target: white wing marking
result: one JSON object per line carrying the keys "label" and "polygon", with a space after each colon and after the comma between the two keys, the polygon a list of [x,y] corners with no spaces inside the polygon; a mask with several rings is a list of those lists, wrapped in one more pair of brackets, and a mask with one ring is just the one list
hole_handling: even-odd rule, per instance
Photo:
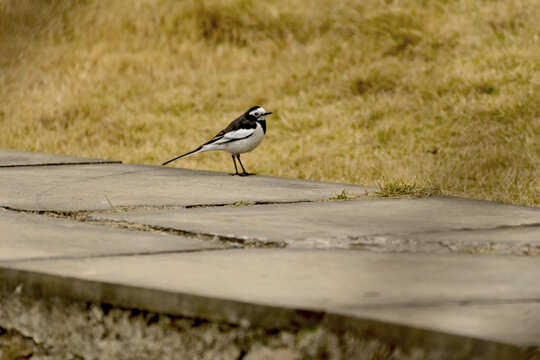
{"label": "white wing marking", "polygon": [[255,132],[255,128],[251,128],[253,129],[239,129],[225,134],[221,139],[217,140],[214,142],[211,143],[213,144],[220,144],[229,142],[246,138],[250,136]]}

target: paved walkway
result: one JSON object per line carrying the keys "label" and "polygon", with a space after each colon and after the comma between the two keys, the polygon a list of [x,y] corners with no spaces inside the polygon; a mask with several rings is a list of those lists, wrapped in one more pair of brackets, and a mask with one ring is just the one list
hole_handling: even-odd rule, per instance
{"label": "paved walkway", "polygon": [[[120,163],[0,149],[0,278],[3,283],[47,295],[56,295],[88,301],[251,326],[278,328],[316,319],[337,330],[345,329],[402,343],[451,349],[465,346],[472,355],[486,358],[503,353],[518,357],[531,355],[540,344],[540,209],[449,197],[384,199],[373,195],[375,189],[361,186],[259,176],[233,177],[222,173]],[[344,190],[353,200],[337,200]]]}

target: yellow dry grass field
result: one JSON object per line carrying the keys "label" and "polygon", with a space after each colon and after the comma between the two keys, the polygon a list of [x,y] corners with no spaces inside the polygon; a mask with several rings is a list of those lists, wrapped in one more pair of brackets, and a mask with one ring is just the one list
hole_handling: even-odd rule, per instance
{"label": "yellow dry grass field", "polygon": [[[180,0],[85,0],[0,0],[0,147],[121,160],[127,163],[159,164],[206,141],[249,107],[258,104],[275,113],[268,118],[268,133],[260,147],[242,158],[247,169],[260,174],[375,185],[396,189],[395,183],[419,190],[439,189],[445,194],[540,206],[540,3],[535,0],[386,1],[282,0]],[[229,154],[209,152],[182,159],[173,166],[231,172],[234,168]]]}

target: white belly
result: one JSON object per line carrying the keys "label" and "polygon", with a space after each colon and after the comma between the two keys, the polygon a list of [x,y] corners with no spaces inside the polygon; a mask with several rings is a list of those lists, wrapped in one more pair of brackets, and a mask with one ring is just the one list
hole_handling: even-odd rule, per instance
{"label": "white belly", "polygon": [[228,152],[234,155],[237,155],[251,151],[260,144],[264,137],[264,133],[260,124],[257,124],[255,131],[252,135],[245,139],[240,140],[232,142],[221,144],[215,146],[208,146],[208,150],[219,150]]}

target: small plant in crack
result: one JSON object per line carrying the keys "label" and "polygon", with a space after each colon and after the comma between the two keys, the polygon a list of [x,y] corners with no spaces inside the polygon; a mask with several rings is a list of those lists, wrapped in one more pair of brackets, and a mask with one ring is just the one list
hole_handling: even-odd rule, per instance
{"label": "small plant in crack", "polygon": [[348,190],[347,189],[343,189],[343,191],[335,197],[335,200],[346,200],[350,198],[348,194]]}
{"label": "small plant in crack", "polygon": [[110,200],[106,194],[104,194],[105,197],[109,205],[114,212],[116,209],[113,205]]}
{"label": "small plant in crack", "polygon": [[[344,188],[341,193],[327,200],[333,201],[337,201],[352,200],[357,199],[361,197],[361,195],[357,194],[351,194],[347,188]],[[367,191],[366,190],[366,195],[368,195]]]}
{"label": "small plant in crack", "polygon": [[254,205],[254,203],[250,201],[240,201],[236,202],[229,204],[229,206],[241,206]]}

